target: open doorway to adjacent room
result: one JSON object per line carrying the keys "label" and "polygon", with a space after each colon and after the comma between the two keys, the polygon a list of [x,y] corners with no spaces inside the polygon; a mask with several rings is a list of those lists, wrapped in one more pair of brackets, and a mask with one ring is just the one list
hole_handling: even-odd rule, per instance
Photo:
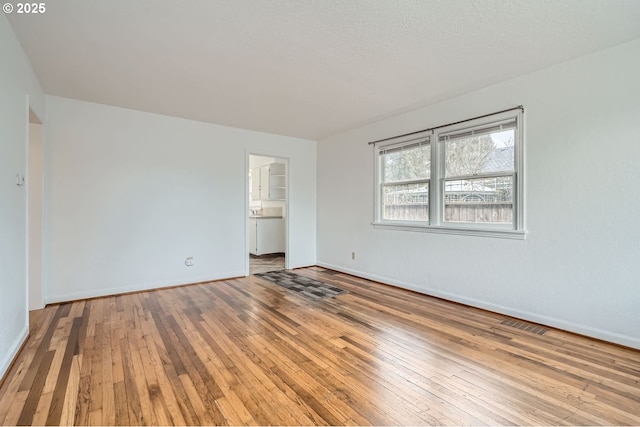
{"label": "open doorway to adjacent room", "polygon": [[281,270],[286,268],[288,208],[288,160],[283,158],[249,154],[248,217],[247,223],[249,239],[248,262],[249,275],[277,270]]}
{"label": "open doorway to adjacent room", "polygon": [[30,311],[37,310],[44,308],[43,278],[43,125],[41,121],[33,111],[29,108],[28,147],[28,173],[27,178],[28,200],[28,296]]}

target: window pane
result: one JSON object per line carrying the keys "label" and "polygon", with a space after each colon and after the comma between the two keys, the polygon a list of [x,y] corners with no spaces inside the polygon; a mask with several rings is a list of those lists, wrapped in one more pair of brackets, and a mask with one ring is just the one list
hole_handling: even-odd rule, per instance
{"label": "window pane", "polygon": [[513,224],[513,175],[504,177],[499,177],[457,180],[445,180],[444,203],[444,220],[450,222],[482,223]]}
{"label": "window pane", "polygon": [[430,174],[430,148],[429,144],[424,144],[403,150],[382,154],[383,169],[383,173],[382,182],[394,182],[410,180],[428,179]]}
{"label": "window pane", "polygon": [[514,153],[515,129],[510,129],[503,131],[452,140],[445,143],[445,177],[465,176],[485,173],[514,171]]}
{"label": "window pane", "polygon": [[428,206],[429,192],[428,193],[429,181],[420,183],[406,184],[383,185],[383,208],[382,217],[386,220],[428,221],[429,205]]}

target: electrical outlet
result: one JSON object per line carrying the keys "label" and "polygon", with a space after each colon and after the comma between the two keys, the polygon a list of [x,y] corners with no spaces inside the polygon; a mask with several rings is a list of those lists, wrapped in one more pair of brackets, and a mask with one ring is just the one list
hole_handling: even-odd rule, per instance
{"label": "electrical outlet", "polygon": [[351,255],[352,260],[355,260],[356,258],[356,253],[354,252],[352,252]]}
{"label": "electrical outlet", "polygon": [[194,265],[193,258],[192,256],[185,258],[185,266],[186,266],[190,267]]}

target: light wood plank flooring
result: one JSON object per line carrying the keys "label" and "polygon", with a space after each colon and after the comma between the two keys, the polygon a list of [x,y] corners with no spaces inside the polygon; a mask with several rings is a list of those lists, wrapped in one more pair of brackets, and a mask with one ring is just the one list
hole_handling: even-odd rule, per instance
{"label": "light wood plank flooring", "polygon": [[250,255],[249,261],[250,275],[285,269],[285,254],[270,254],[268,255],[258,256]]}
{"label": "light wood plank flooring", "polygon": [[34,315],[30,337],[0,389],[0,423],[7,425],[225,425],[336,425],[463,424],[640,425],[640,352],[551,329],[544,336],[502,324],[504,317],[315,267],[295,271],[349,290],[349,294],[322,301],[311,301],[255,276],[244,278],[49,306]]}

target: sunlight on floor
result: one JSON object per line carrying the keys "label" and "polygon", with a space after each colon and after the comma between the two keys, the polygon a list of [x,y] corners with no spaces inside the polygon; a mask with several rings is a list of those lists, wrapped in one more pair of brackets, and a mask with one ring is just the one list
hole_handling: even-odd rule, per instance
{"label": "sunlight on floor", "polygon": [[250,275],[272,271],[285,269],[285,258],[284,254],[275,254],[273,255],[264,255],[259,257],[250,255]]}

